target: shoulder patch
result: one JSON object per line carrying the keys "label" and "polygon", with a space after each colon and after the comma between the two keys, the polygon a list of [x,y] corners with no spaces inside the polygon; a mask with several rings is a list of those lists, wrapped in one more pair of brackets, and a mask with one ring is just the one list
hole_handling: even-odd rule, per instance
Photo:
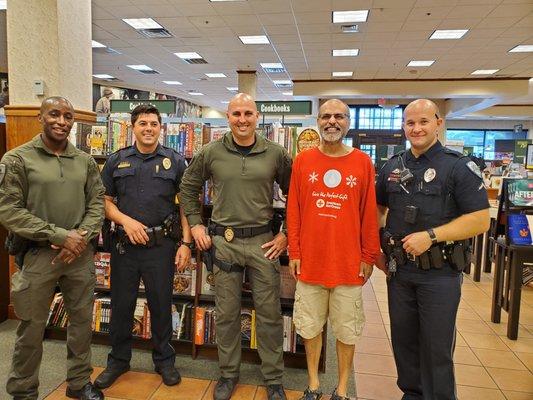
{"label": "shoulder patch", "polygon": [[6,165],[4,163],[0,163],[0,186],[2,185],[5,177],[6,171]]}
{"label": "shoulder patch", "polygon": [[470,171],[480,178],[482,179],[482,175],[480,170],[478,166],[473,162],[475,161],[470,161],[466,163],[466,165]]}
{"label": "shoulder patch", "polygon": [[465,157],[467,157],[463,155],[463,154],[454,150],[450,149],[444,146],[443,151],[447,154],[453,155],[460,158]]}

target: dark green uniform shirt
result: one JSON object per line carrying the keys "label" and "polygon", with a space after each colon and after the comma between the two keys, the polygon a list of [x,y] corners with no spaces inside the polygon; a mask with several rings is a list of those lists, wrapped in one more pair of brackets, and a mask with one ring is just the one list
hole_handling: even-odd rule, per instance
{"label": "dark green uniform shirt", "polygon": [[[0,163],[0,223],[7,229],[25,238],[36,241],[48,241],[57,245],[63,245],[69,230],[74,229],[86,230],[88,240],[97,235],[104,217],[104,191],[97,164],[91,156],[68,143],[64,152],[58,156],[46,147],[42,140],[41,135],[37,135],[30,141],[6,153]],[[2,170],[6,175],[2,177]]]}

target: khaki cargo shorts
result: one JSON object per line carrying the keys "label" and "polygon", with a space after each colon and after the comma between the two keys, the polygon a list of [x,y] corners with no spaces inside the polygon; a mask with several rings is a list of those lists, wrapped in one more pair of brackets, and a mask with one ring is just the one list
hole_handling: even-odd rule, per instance
{"label": "khaki cargo shorts", "polygon": [[305,339],[311,339],[321,333],[328,317],[335,337],[342,343],[350,345],[356,344],[363,330],[365,320],[362,297],[362,286],[348,285],[343,285],[332,288],[327,288],[320,285],[308,284],[297,280],[293,313],[293,320],[297,333]]}

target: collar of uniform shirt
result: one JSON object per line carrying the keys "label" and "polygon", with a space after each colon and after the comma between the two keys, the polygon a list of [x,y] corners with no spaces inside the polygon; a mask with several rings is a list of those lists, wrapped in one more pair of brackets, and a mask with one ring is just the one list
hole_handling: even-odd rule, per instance
{"label": "collar of uniform shirt", "polygon": [[[42,139],[41,134],[37,135],[36,135],[32,141],[35,148],[39,148],[51,155],[56,156],[56,154],[49,149],[44,143]],[[69,142],[71,141],[67,141],[67,145],[65,149],[59,156],[62,157],[68,157],[70,158],[76,156],[77,152],[76,151],[76,147]]]}
{"label": "collar of uniform shirt", "polygon": [[[419,157],[424,157],[428,159],[430,159],[434,157],[443,147],[439,140],[432,146],[423,154]],[[410,150],[408,150],[406,156],[406,160],[408,161],[412,160],[416,160],[416,159]]]}
{"label": "collar of uniform shirt", "polygon": [[[125,156],[127,157],[139,154],[141,154],[137,148],[135,144],[133,144],[130,148],[125,151]],[[157,147],[156,150],[152,153],[150,154],[155,155],[157,154],[166,157],[166,155],[160,143]]]}

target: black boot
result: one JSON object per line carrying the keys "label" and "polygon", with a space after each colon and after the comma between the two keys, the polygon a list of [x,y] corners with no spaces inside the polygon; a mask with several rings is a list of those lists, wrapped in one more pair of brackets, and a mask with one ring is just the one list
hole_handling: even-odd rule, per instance
{"label": "black boot", "polygon": [[266,386],[267,392],[267,396],[268,400],[287,400],[285,392],[283,386],[280,384],[271,384]]}
{"label": "black boot", "polygon": [[116,367],[108,366],[99,374],[94,383],[97,388],[104,389],[109,387],[123,374],[130,370],[129,364],[128,366],[120,368]]}
{"label": "black boot", "polygon": [[171,386],[179,384],[181,381],[181,377],[179,372],[174,365],[165,365],[167,366],[156,367],[155,370],[157,373],[161,375],[163,382],[166,386]]}
{"label": "black boot", "polygon": [[92,383],[89,382],[79,390],[74,390],[67,387],[66,392],[66,397],[73,398],[83,400],[103,400],[104,396],[102,392],[98,389],[94,387]]}
{"label": "black boot", "polygon": [[231,378],[227,378],[221,377],[217,382],[214,391],[214,395],[213,400],[229,400],[233,393],[237,384],[239,377]]}

